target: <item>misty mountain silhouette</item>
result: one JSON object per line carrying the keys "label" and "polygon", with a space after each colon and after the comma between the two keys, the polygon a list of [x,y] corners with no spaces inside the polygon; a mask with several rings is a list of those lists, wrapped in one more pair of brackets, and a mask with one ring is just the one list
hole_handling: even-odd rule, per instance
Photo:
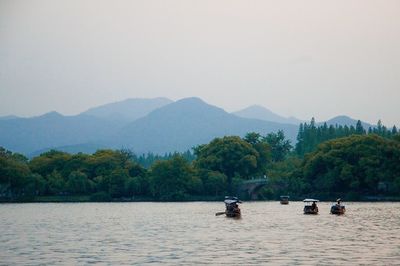
{"label": "misty mountain silhouette", "polygon": [[285,132],[290,139],[294,140],[297,130],[297,126],[293,125],[262,121],[262,120],[242,118],[228,113],[222,109],[208,104],[198,98],[186,98],[165,106],[154,111],[142,118],[135,121],[123,128],[117,138],[120,141],[113,145],[121,146],[129,144],[128,148],[140,153],[150,151],[158,153],[163,153],[169,151],[183,151],[199,144],[207,143],[214,138],[226,135],[236,135],[243,136],[248,132],[255,131],[264,134],[281,129]]}
{"label": "misty mountain silhouette", "polygon": [[128,99],[121,101],[103,105],[96,107],[91,108],[86,111],[81,114],[84,114],[94,116],[99,118],[117,120],[131,122],[139,118],[143,117],[152,111],[156,109],[164,106],[173,102],[172,100],[162,97],[157,98],[147,99],[136,98],[132,99]]}
{"label": "misty mountain silhouette", "polygon": [[[342,115],[341,115],[330,119],[324,122],[316,123],[320,125],[321,125],[326,122],[329,127],[329,125],[338,126],[345,126],[345,125],[349,126],[353,126],[355,127],[358,121],[358,120],[352,118],[348,116]],[[361,121],[361,123],[364,129],[367,130],[368,130],[369,127],[375,127],[374,125]]]}
{"label": "misty mountain silhouette", "polygon": [[258,105],[253,105],[238,111],[234,112],[235,115],[245,118],[259,119],[261,120],[275,122],[279,123],[299,125],[299,124],[304,121],[298,119],[294,117],[285,117],[281,116],[262,106]]}
{"label": "misty mountain silhouette", "polygon": [[10,150],[23,153],[27,155],[37,150],[48,148],[55,148],[60,146],[71,145],[101,140],[106,138],[113,134],[123,125],[118,122],[110,121],[86,115],[68,116],[64,116],[56,112],[50,112],[38,117],[26,118],[19,118],[0,121],[0,145]]}
{"label": "misty mountain silhouette", "polygon": [[[294,143],[297,134],[298,126],[291,123],[280,123],[258,119],[243,118],[229,113],[218,107],[206,103],[199,98],[187,98],[174,102],[165,98],[156,98],[154,99],[130,99],[93,108],[76,116],[65,116],[56,112],[50,112],[40,116],[28,118],[11,117],[7,119],[0,119],[0,145],[10,150],[28,155],[37,155],[50,149],[58,149],[70,152],[92,152],[99,148],[128,148],[138,153],[144,153],[148,152],[161,153],[187,150],[197,145],[207,143],[214,138],[226,135],[236,135],[243,136],[249,132],[257,132],[263,135],[280,130],[284,131],[286,136]],[[327,121],[330,124],[340,124],[355,125],[357,121],[345,116],[339,116]],[[274,115],[276,120],[282,118],[278,115]],[[265,113],[266,108],[261,108],[261,113]],[[269,119],[274,118],[272,114]]]}

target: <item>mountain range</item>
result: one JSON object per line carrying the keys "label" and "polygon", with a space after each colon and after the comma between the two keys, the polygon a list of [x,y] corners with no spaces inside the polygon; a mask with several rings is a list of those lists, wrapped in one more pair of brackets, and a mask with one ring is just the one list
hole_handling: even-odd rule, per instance
{"label": "mountain range", "polygon": [[113,146],[121,146],[127,143],[131,145],[129,148],[141,152],[148,150],[158,153],[162,153],[166,151],[181,151],[186,150],[198,144],[206,143],[210,141],[214,138],[226,135],[236,135],[243,136],[248,132],[252,131],[264,134],[282,129],[290,139],[294,139],[297,133],[297,126],[288,124],[282,124],[274,122],[270,122],[254,119],[241,118],[233,114],[228,113],[222,109],[208,104],[198,98],[186,98],[160,108],[155,110],[146,116],[129,124],[120,131]]}
{"label": "mountain range", "polygon": [[99,118],[115,120],[129,122],[131,122],[146,115],[152,111],[156,109],[164,106],[173,102],[172,100],[165,98],[159,97],[161,98],[145,99],[139,98],[131,99],[127,99],[123,101],[102,105],[97,107],[91,108],[81,114],[94,116]]}
{"label": "mountain range", "polygon": [[[352,118],[344,115],[339,115],[341,116],[337,116],[324,122],[317,123],[318,125],[322,125],[323,123],[327,123],[328,127],[329,125],[338,126],[345,126],[345,125],[349,126],[353,125],[354,126],[357,124],[358,120]],[[363,128],[367,130],[370,127],[374,127],[374,125],[361,121]]]}
{"label": "mountain range", "polygon": [[264,107],[259,105],[253,105],[238,111],[232,113],[240,117],[247,118],[265,120],[263,121],[268,121],[280,123],[284,123],[298,125],[303,121],[294,117],[284,117],[275,113]]}
{"label": "mountain range", "polygon": [[[210,105],[198,98],[187,98],[175,101],[164,98],[156,98],[152,99],[129,99],[96,107],[74,116],[65,116],[55,112],[50,112],[40,116],[28,118],[21,118],[13,116],[0,117],[0,145],[12,151],[22,153],[29,156],[37,155],[50,149],[57,149],[69,152],[82,152],[91,153],[100,148],[128,148],[139,154],[148,152],[161,153],[179,151],[185,151],[197,145],[206,143],[216,137],[221,137],[225,135],[236,135],[243,136],[248,132],[257,132],[263,135],[280,130],[284,131],[286,136],[294,143],[297,135],[298,124],[302,121],[296,118],[288,118],[278,115],[267,109],[260,106],[252,106],[237,112],[229,113],[218,107]],[[327,121],[330,124],[341,124],[354,125],[358,121],[348,117],[340,116]]]}

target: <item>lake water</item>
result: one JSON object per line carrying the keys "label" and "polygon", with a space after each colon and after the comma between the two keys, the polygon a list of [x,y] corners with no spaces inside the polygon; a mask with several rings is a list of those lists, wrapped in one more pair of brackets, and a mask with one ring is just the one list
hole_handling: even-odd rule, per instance
{"label": "lake water", "polygon": [[62,203],[0,204],[0,265],[82,265],[91,264],[116,265],[137,265],[150,264],[179,265],[208,264],[221,265],[225,264],[244,265],[258,264],[281,265],[352,265],[356,264],[379,265],[400,265],[400,203],[345,203],[348,212],[342,216],[329,215],[330,203],[319,203],[320,214],[315,216],[302,215],[303,202],[292,202],[288,205],[281,205],[277,202],[246,202],[241,205],[242,219],[233,219],[222,216],[214,216],[216,212],[224,210],[224,204],[215,202],[193,202],[191,203]]}

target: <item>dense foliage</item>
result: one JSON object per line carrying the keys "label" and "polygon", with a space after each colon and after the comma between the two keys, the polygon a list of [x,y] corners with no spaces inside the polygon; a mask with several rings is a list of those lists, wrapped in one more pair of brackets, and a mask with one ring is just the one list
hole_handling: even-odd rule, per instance
{"label": "dense foliage", "polygon": [[41,196],[59,196],[90,195],[91,199],[96,201],[118,199],[185,200],[197,195],[221,197],[228,191],[232,191],[232,181],[234,177],[240,180],[264,171],[270,157],[268,144],[260,142],[251,144],[239,137],[232,136],[214,140],[208,144],[195,148],[197,159],[193,161],[195,155],[189,152],[170,154],[163,156],[158,156],[150,154],[137,157],[128,150],[100,150],[91,155],[87,154],[72,154],[53,150],[42,154],[29,161],[24,156],[1,149],[0,156],[0,198],[11,200],[30,198]]}
{"label": "dense foliage", "polygon": [[162,200],[218,199],[227,194],[236,194],[240,185],[247,179],[268,176],[268,184],[258,191],[258,197],[262,199],[273,199],[283,194],[289,194],[293,198],[310,196],[331,199],[339,196],[346,199],[363,199],[367,196],[399,198],[400,188],[400,136],[395,128],[388,130],[380,124],[374,129],[364,130],[359,122],[356,127],[316,126],[313,119],[310,124],[301,124],[299,134],[299,141],[294,149],[281,131],[263,136],[254,132],[248,133],[244,138],[229,136],[214,139],[210,143],[195,147],[193,152],[167,154],[163,156],[150,154],[138,156],[127,150],[99,150],[93,154],[72,154],[52,150],[30,160],[19,154],[0,148],[0,199],[5,201],[24,200],[34,200],[45,197],[69,197],[86,196],[86,200],[99,201],[122,200]]}
{"label": "dense foliage", "polygon": [[177,155],[181,156],[189,162],[191,162],[195,160],[195,155],[189,150],[185,152],[181,153],[167,153],[163,155],[156,154],[152,153],[137,155],[128,150],[124,151],[128,153],[129,153],[133,161],[137,162],[137,163],[146,168],[148,168],[152,166],[155,162],[159,161],[168,160],[172,158]]}
{"label": "dense foliage", "polygon": [[387,127],[383,126],[381,121],[379,120],[376,127],[370,128],[369,126],[368,131],[364,129],[360,120],[358,120],[356,126],[350,126],[332,125],[328,126],[325,122],[323,125],[316,125],[314,118],[312,118],[309,124],[305,123],[300,123],[295,150],[298,156],[303,156],[307,153],[314,151],[320,143],[329,140],[348,136],[353,135],[357,135],[376,134],[383,137],[391,138],[397,135],[399,133],[395,125],[390,131]]}
{"label": "dense foliage", "polygon": [[[227,177],[228,189],[232,193],[232,181],[235,175],[246,177],[254,175],[258,170],[260,163],[257,158],[260,158],[260,154],[255,147],[258,143],[251,144],[240,138],[235,136],[228,136],[230,137],[217,138],[210,142],[209,144],[200,146],[195,149],[195,153],[197,157],[195,164],[198,169],[206,170],[224,174]],[[266,151],[269,147],[265,147]],[[260,152],[264,152],[261,149]]]}
{"label": "dense foliage", "polygon": [[353,135],[349,137],[332,140],[324,143],[319,146],[316,151],[306,156],[300,168],[302,170],[297,172],[307,185],[303,192],[317,194],[323,197],[346,195],[350,198],[358,198],[362,195],[397,195],[400,191],[400,142],[381,137],[374,134],[361,136],[359,135]]}

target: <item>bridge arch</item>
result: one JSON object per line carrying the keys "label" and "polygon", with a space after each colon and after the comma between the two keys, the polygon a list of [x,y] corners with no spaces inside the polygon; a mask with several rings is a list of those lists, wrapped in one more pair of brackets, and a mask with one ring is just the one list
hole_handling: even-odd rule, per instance
{"label": "bridge arch", "polygon": [[258,193],[262,187],[266,186],[268,183],[268,179],[265,177],[261,178],[255,178],[248,180],[242,182],[238,187],[238,194],[240,195],[244,195],[252,200],[256,200],[258,197]]}

